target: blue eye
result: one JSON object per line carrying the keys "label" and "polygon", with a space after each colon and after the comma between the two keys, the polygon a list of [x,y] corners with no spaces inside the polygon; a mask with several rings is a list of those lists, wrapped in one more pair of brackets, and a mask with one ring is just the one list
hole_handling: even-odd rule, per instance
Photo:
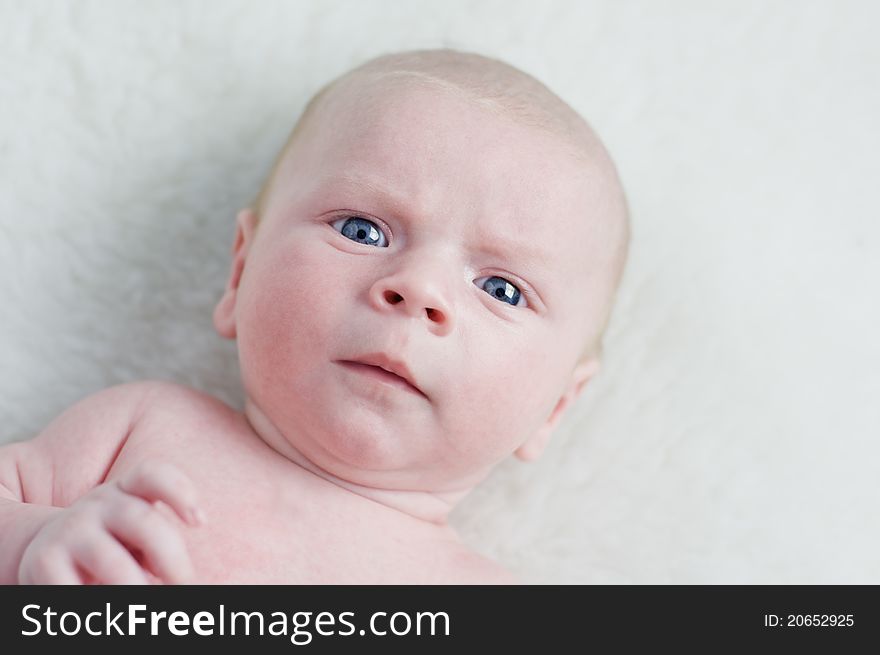
{"label": "blue eye", "polygon": [[354,241],[368,245],[375,245],[379,247],[387,247],[387,240],[384,235],[375,223],[366,219],[356,216],[351,216],[342,218],[330,224],[338,230],[337,224],[342,224],[341,233],[346,237]]}
{"label": "blue eye", "polygon": [[506,280],[498,276],[488,276],[480,286],[485,291],[499,300],[514,306],[518,305],[521,298],[521,292],[517,287]]}

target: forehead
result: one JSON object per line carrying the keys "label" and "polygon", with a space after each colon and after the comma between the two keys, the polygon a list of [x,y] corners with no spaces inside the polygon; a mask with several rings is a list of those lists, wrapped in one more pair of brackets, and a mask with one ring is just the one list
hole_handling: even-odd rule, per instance
{"label": "forehead", "polygon": [[556,139],[533,128],[527,128],[489,108],[451,91],[410,86],[385,90],[374,89],[351,94],[349,103],[339,102],[331,113],[332,131],[326,131],[325,152],[333,158],[326,162],[331,167],[344,166],[350,170],[360,170],[391,181],[417,203],[421,199],[430,201],[430,192],[447,194],[453,185],[462,200],[491,202],[496,206],[517,207],[534,212],[556,200],[563,201],[577,190],[577,168]]}
{"label": "forehead", "polygon": [[[525,125],[459,94],[445,90],[410,86],[403,88],[353,88],[340,93],[320,111],[302,144],[297,146],[295,177],[303,191],[347,184],[353,188],[390,191],[410,212],[426,220],[441,219],[448,227],[483,228],[487,232],[517,230],[542,243],[558,257],[573,237],[565,231],[579,228],[589,216],[597,188],[590,166],[572,156],[558,137]],[[279,187],[287,183],[281,170]]]}

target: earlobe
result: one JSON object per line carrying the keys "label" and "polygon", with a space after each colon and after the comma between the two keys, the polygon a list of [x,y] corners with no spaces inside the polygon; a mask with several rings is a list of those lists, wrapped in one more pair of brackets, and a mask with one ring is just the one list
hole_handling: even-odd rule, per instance
{"label": "earlobe", "polygon": [[514,451],[514,455],[522,462],[530,462],[539,458],[545,448],[549,438],[549,433],[545,435],[543,427],[540,431]]}
{"label": "earlobe", "polygon": [[549,442],[551,434],[555,429],[564,413],[572,403],[582,392],[587,383],[599,370],[599,361],[595,359],[589,359],[577,365],[572,372],[568,385],[547,420],[538,431],[522,444],[514,453],[516,457],[522,461],[534,461],[541,455]]}
{"label": "earlobe", "polygon": [[587,382],[597,374],[600,368],[600,364],[599,360],[595,358],[591,358],[582,362],[577,365],[572,373],[572,385],[574,392],[574,398],[578,397],[582,392]]}
{"label": "earlobe", "polygon": [[247,256],[253,241],[258,217],[252,209],[246,208],[239,212],[236,219],[236,232],[232,249],[232,263],[229,277],[226,288],[222,297],[216,306],[213,315],[213,321],[218,334],[226,338],[235,339],[237,335],[235,311],[238,291]]}

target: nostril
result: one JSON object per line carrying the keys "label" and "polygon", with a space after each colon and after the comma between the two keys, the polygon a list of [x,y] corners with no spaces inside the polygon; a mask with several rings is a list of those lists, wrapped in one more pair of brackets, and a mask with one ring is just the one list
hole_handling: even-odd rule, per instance
{"label": "nostril", "polygon": [[442,320],[442,314],[438,311],[432,308],[425,308],[429,319],[435,321]]}
{"label": "nostril", "polygon": [[398,303],[403,300],[402,296],[395,292],[390,290],[384,292],[385,299],[388,303],[393,305]]}

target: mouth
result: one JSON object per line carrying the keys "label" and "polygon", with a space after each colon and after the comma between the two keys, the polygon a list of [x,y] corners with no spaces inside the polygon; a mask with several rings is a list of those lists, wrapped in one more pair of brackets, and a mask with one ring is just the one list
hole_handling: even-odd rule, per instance
{"label": "mouth", "polygon": [[385,369],[379,366],[356,361],[340,360],[338,363],[348,369],[377,381],[402,390],[427,398],[423,392],[406,378]]}

